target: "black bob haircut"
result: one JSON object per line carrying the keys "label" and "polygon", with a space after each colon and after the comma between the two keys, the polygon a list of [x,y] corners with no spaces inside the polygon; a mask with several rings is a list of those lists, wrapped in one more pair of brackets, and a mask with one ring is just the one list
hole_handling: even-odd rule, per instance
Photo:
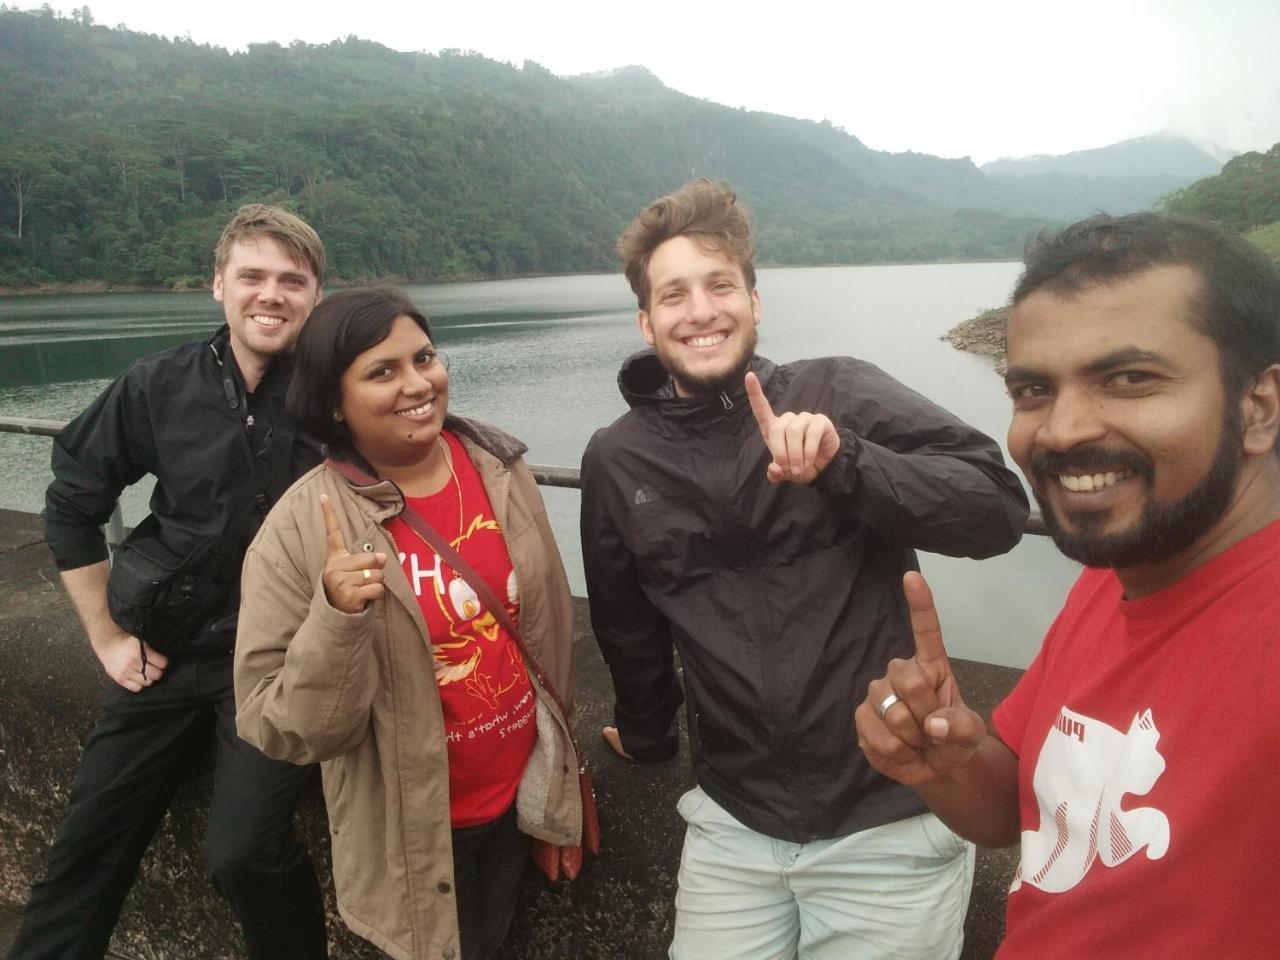
{"label": "black bob haircut", "polygon": [[323,443],[334,452],[347,458],[356,456],[346,424],[333,418],[341,403],[341,377],[359,355],[387,338],[396,318],[407,316],[435,343],[427,317],[399,290],[388,287],[363,287],[344,290],[323,298],[311,312],[298,339],[294,353],[292,374],[286,397],[286,411],[298,427]]}
{"label": "black bob haircut", "polygon": [[1153,267],[1178,265],[1193,268],[1201,278],[1201,289],[1192,301],[1190,321],[1219,348],[1222,381],[1230,395],[1238,395],[1258,372],[1280,361],[1280,274],[1265,254],[1245,240],[1199,220],[1148,212],[1116,217],[1102,214],[1082,220],[1056,233],[1043,233],[1027,247],[1024,271],[1014,288],[1013,305],[1040,289],[1068,298],[1092,285],[1126,279]]}

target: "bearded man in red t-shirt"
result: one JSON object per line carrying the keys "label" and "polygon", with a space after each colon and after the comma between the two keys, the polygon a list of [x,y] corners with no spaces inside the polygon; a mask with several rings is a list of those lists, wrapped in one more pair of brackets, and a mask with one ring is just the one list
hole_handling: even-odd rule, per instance
{"label": "bearded man in red t-shirt", "polygon": [[1280,326],[1280,278],[1274,265],[1246,243],[1201,223],[1155,214],[1092,217],[1034,245],[1013,295],[1006,380],[1014,409],[1007,445],[1033,488],[1057,547],[1086,566],[1028,672],[987,723],[965,705],[948,664],[929,590],[917,573],[905,578],[917,653],[911,660],[894,660],[855,714],[861,747],[876,770],[916,789],[935,814],[961,835],[990,846],[1021,845],[1021,863],[1012,883],[1001,959],[1275,957],[1274,906],[1280,899],[1280,873],[1271,862],[1280,845],[1273,798],[1280,792],[1280,715],[1270,707],[1280,687]]}

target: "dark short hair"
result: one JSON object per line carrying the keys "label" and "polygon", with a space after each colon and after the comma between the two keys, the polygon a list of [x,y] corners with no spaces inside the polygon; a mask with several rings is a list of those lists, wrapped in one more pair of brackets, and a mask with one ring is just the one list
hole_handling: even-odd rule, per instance
{"label": "dark short hair", "polygon": [[1116,217],[1100,214],[1078,222],[1056,233],[1043,232],[1026,250],[1024,271],[1014,288],[1013,305],[1040,289],[1068,297],[1091,285],[1125,279],[1153,267],[1179,265],[1193,268],[1201,277],[1201,289],[1193,299],[1190,319],[1219,349],[1223,383],[1230,394],[1238,394],[1258,372],[1280,360],[1280,274],[1273,263],[1255,246],[1204,221],[1158,213],[1139,213]]}
{"label": "dark short hair", "polygon": [[689,182],[677,191],[654,202],[640,212],[619,238],[616,250],[624,265],[625,274],[642,310],[647,310],[650,292],[647,270],[653,252],[663,243],[678,236],[690,236],[723,254],[736,263],[742,271],[749,291],[755,289],[756,281],[751,216],[728,184],[703,178]]}
{"label": "dark short hair", "polygon": [[366,287],[343,290],[322,299],[311,312],[298,339],[294,353],[292,374],[286,397],[286,410],[297,426],[325,444],[338,454],[349,458],[355,454],[347,424],[334,419],[334,414],[341,406],[341,377],[358,356],[387,338],[396,318],[408,316],[435,342],[427,317],[399,290],[388,287]]}

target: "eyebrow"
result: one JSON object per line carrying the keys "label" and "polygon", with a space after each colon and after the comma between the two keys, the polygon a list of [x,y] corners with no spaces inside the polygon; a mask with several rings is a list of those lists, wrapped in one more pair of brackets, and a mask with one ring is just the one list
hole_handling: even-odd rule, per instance
{"label": "eyebrow", "polygon": [[[1166,357],[1156,352],[1136,347],[1123,347],[1090,361],[1079,370],[1082,374],[1095,376],[1113,370],[1118,367],[1133,364],[1150,364],[1167,368],[1173,365]],[[1053,378],[1047,373],[1034,367],[1024,366],[1014,366],[1007,369],[1004,380],[1007,386],[1011,384],[1048,380]]]}
{"label": "eyebrow", "polygon": [[672,276],[662,277],[652,284],[652,290],[655,292],[674,286],[684,286],[688,284],[688,279],[685,275],[681,274]]}
{"label": "eyebrow", "polygon": [[[286,280],[299,279],[305,281],[312,279],[313,275],[304,271],[283,271],[279,273],[279,277]],[[244,266],[237,271],[236,276],[244,276],[252,274],[261,275],[267,275],[273,272],[268,269],[254,266]]]}
{"label": "eyebrow", "polygon": [[[721,267],[706,272],[697,277],[698,281],[711,282],[726,279],[737,281],[734,271],[728,267]],[[671,286],[689,286],[693,280],[686,274],[682,274],[662,278],[652,286],[655,291]]]}
{"label": "eyebrow", "polygon": [[[362,370],[368,370],[376,367],[388,365],[395,365],[401,362],[402,357],[394,355],[389,355],[370,360],[361,367]],[[413,350],[411,356],[415,357],[424,352],[436,355],[437,352],[433,344],[426,340],[422,345]]]}

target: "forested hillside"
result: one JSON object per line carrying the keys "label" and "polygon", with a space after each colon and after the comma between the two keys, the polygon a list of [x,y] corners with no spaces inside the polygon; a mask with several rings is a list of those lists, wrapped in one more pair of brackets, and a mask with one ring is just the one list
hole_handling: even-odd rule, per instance
{"label": "forested hillside", "polygon": [[1226,164],[1219,175],[1199,181],[1173,194],[1167,202],[1168,209],[1173,212],[1215,220],[1236,231],[1241,232],[1280,259],[1280,144],[1275,144],[1265,153],[1251,152],[1235,157]]}
{"label": "forested hillside", "polygon": [[325,45],[257,45],[242,53],[96,25],[86,7],[68,18],[0,9],[0,287],[80,282],[167,286],[207,282],[211,244],[232,210],[253,199],[286,204],[314,223],[327,244],[336,276],[349,280],[391,277],[416,280],[615,269],[612,240],[641,205],[698,175],[730,179],[757,213],[765,262],[807,264],[1017,257],[1027,236],[1046,222],[1109,205],[1077,181],[1071,201],[1047,202],[1043,190],[987,177],[969,161],[879,153],[832,125],[728,108],[673,92],[642,68],[627,68],[607,76],[561,78],[528,61],[520,68],[467,53],[407,54],[352,37]]}

